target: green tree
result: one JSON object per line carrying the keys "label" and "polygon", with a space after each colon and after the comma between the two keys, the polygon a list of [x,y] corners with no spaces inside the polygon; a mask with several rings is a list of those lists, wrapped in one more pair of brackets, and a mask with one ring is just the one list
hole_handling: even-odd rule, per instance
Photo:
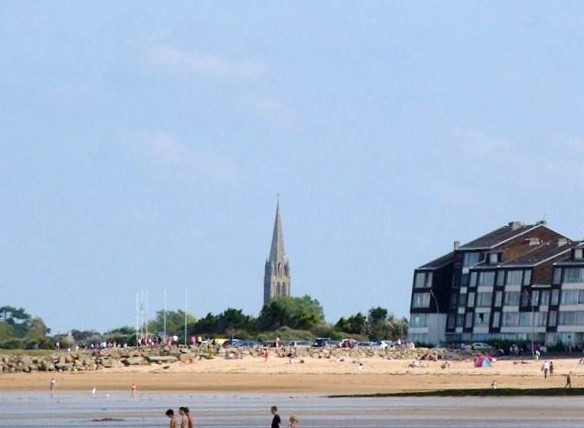
{"label": "green tree", "polygon": [[194,330],[196,333],[211,334],[217,333],[219,329],[219,324],[218,317],[212,313],[208,313],[205,317],[201,318],[196,322],[194,326]]}
{"label": "green tree", "polygon": [[22,338],[25,336],[30,324],[31,316],[22,308],[17,308],[10,306],[4,306],[0,308],[0,318],[10,327],[15,338]]}
{"label": "green tree", "polygon": [[[175,334],[180,336],[184,332],[185,320],[185,311],[179,309],[176,311],[166,311],[166,331],[167,335],[171,335]],[[164,331],[164,323],[165,311],[161,310],[156,312],[156,318],[150,322],[147,329],[152,333],[157,334]],[[193,326],[196,322],[196,318],[192,315],[187,313],[186,316],[187,329],[191,331]]]}
{"label": "green tree", "polygon": [[367,319],[367,329],[368,335],[371,340],[379,340],[387,338],[389,334],[389,328],[387,320],[388,314],[388,310],[380,307],[376,307],[370,309]]}
{"label": "green tree", "polygon": [[324,311],[318,300],[314,299],[307,295],[300,297],[280,297],[276,298],[263,307],[258,318],[259,327],[264,330],[274,330],[286,326],[295,329],[301,329],[308,330],[324,323]]}
{"label": "green tree", "polygon": [[409,324],[406,318],[399,319],[387,311],[387,309],[379,307],[375,307],[370,309],[367,319],[367,334],[371,340],[377,340],[388,339],[395,340],[399,338],[404,338],[407,336]]}
{"label": "green tree", "polygon": [[335,324],[335,328],[346,333],[351,334],[356,334],[360,335],[365,333],[367,329],[367,317],[360,312],[347,318],[343,317]]}
{"label": "green tree", "polygon": [[227,333],[228,330],[254,330],[254,319],[247,315],[243,314],[242,310],[238,309],[228,308],[217,317],[217,332],[223,333]]}

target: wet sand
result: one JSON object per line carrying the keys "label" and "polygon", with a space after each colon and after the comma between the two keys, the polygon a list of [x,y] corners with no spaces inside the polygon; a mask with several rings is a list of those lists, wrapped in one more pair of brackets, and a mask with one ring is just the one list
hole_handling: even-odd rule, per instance
{"label": "wet sand", "polygon": [[544,379],[541,370],[542,361],[527,360],[522,365],[519,361],[499,360],[490,368],[474,368],[471,360],[451,362],[451,368],[441,369],[442,362],[427,362],[425,367],[409,368],[410,361],[398,360],[364,359],[362,369],[355,361],[340,361],[325,359],[306,359],[304,364],[297,363],[289,364],[287,359],[271,358],[266,362],[260,358],[247,357],[242,360],[227,360],[220,358],[161,366],[138,366],[119,369],[107,369],[95,372],[0,374],[0,389],[4,391],[37,391],[48,390],[49,381],[53,376],[57,382],[57,389],[63,391],[84,391],[96,386],[98,390],[129,391],[134,382],[140,391],[244,392],[272,392],[338,394],[364,394],[489,387],[494,380],[500,388],[552,388],[564,387],[566,374],[571,370],[573,387],[584,387],[584,366],[579,365],[579,358],[554,360],[555,372],[553,379]]}

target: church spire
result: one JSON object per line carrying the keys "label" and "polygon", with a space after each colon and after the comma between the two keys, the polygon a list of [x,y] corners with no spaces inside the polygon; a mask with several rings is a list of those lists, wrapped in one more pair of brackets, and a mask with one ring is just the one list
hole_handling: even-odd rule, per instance
{"label": "church spire", "polygon": [[289,262],[285,252],[281,217],[280,212],[279,200],[278,199],[274,224],[271,247],[269,257],[265,265],[264,288],[264,305],[269,304],[275,297],[290,296],[290,271]]}
{"label": "church spire", "polygon": [[269,261],[275,263],[278,261],[282,261],[286,258],[285,254],[283,234],[281,221],[279,203],[278,199],[274,225],[273,232],[271,248],[269,259]]}

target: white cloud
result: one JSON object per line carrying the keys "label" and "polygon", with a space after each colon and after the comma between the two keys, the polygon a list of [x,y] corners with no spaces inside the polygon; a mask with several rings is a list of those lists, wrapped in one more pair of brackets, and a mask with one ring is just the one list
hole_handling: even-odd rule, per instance
{"label": "white cloud", "polygon": [[215,54],[197,51],[189,51],[183,50],[167,45],[153,45],[147,49],[148,58],[156,65],[182,69],[206,77],[220,78],[231,77],[256,77],[264,75],[268,72],[267,67],[264,63],[247,59],[239,60]]}
{"label": "white cloud", "polygon": [[127,135],[122,140],[139,154],[159,164],[171,167],[180,173],[201,178],[210,178],[218,180],[231,180],[237,177],[237,171],[232,162],[222,157],[209,154],[195,148],[195,147],[182,143],[169,134],[161,132],[156,133],[140,132]]}

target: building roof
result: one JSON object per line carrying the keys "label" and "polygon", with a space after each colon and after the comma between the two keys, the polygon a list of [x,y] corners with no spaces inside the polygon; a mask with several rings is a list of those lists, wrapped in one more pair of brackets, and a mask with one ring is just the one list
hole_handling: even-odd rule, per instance
{"label": "building roof", "polygon": [[[553,240],[555,241],[548,241],[535,246],[529,251],[514,259],[504,261],[496,265],[498,268],[505,267],[513,268],[514,267],[524,267],[535,266],[570,253],[570,252],[574,245],[569,240],[561,241]],[[487,267],[488,265],[481,265],[479,267]]]}
{"label": "building roof", "polygon": [[444,266],[448,264],[453,262],[454,256],[454,252],[451,252],[434,260],[418,268],[419,269],[436,269]]}
{"label": "building roof", "polygon": [[[563,266],[578,265],[580,266],[584,264],[584,260],[582,259],[574,259],[572,258],[572,254],[570,251],[570,253],[566,255],[567,256],[563,258],[555,263],[555,265]],[[584,248],[584,241],[580,241],[575,243],[571,246],[571,249],[580,248]]]}
{"label": "building roof", "polygon": [[488,250],[500,245],[509,240],[538,227],[545,225],[544,221],[533,225],[524,225],[518,222],[510,222],[509,224],[495,230],[459,247],[460,250]]}

